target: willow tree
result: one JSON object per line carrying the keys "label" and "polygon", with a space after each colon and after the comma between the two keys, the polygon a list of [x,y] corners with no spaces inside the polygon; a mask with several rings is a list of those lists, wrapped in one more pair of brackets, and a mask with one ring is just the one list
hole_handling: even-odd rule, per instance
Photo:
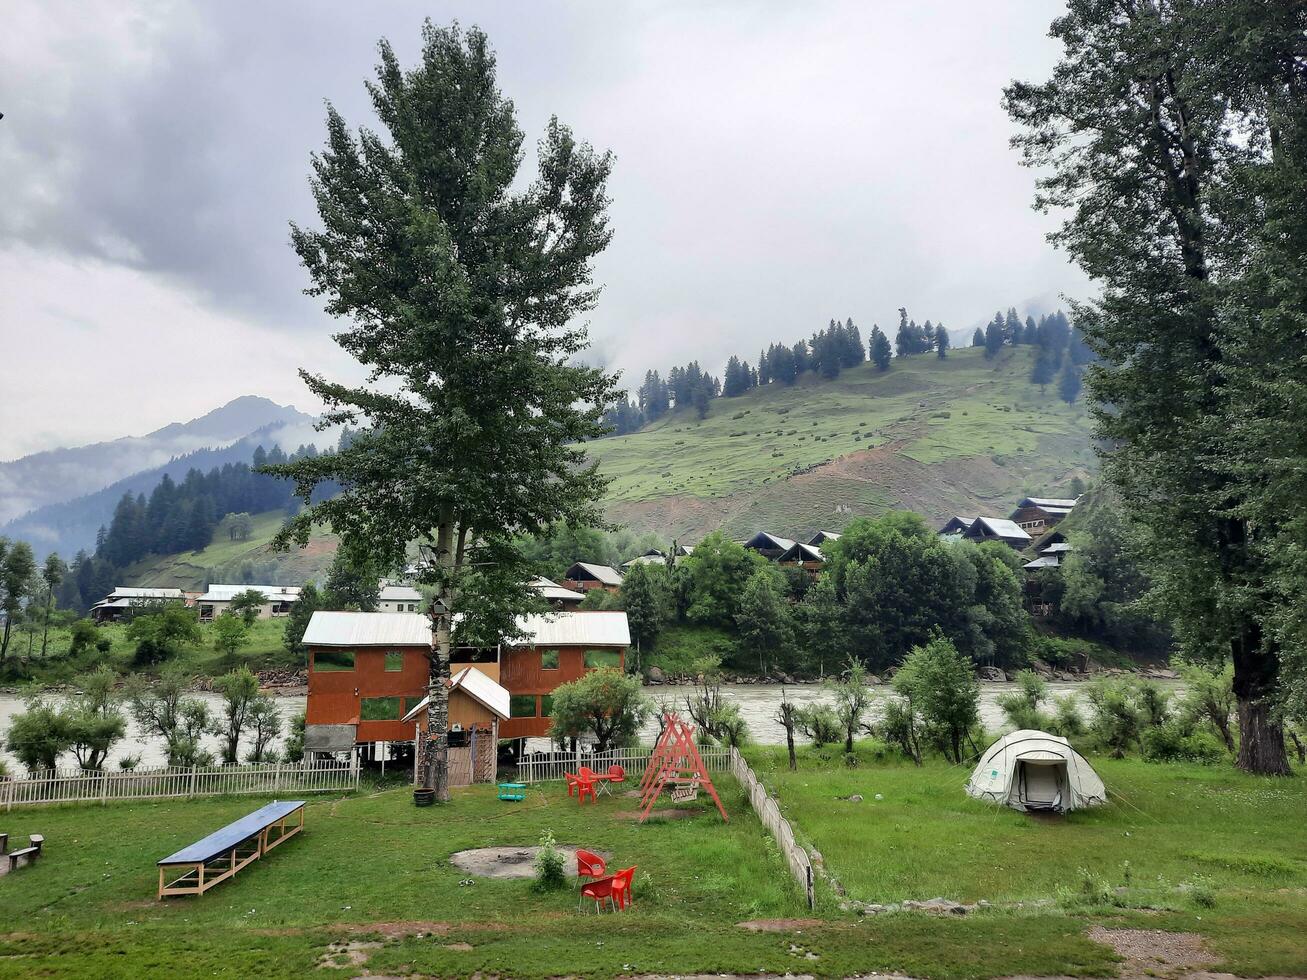
{"label": "willow tree", "polygon": [[[348,543],[388,566],[400,565],[418,547],[422,580],[434,587],[428,733],[420,758],[424,787],[447,801],[447,687],[452,625],[471,642],[492,642],[515,634],[515,616],[532,606],[528,570],[513,535],[542,532],[555,523],[595,524],[605,482],[583,452],[583,441],[602,434],[601,411],[615,396],[615,377],[577,362],[588,341],[577,319],[596,304],[591,262],[609,243],[606,185],[612,159],[579,141],[553,118],[538,143],[534,178],[518,179],[525,155],[513,105],[497,88],[495,58],[482,31],[424,24],[420,63],[405,71],[384,39],[374,81],[366,85],[382,130],[351,130],[338,112],[328,106],[326,149],[312,158],[312,186],[321,228],[292,227],[292,242],[329,314],[346,321],[334,339],[368,371],[366,383],[350,386],[302,369],[304,382],[327,406],[322,426],[348,425],[363,430],[338,451],[277,466],[308,506],[277,536],[280,546],[306,543],[312,523],[328,525]],[[313,501],[313,489],[328,480],[342,488],[332,499]]]}
{"label": "willow tree", "polygon": [[[1070,0],[1050,33],[1063,44],[1063,55],[1046,83],[1015,83],[1005,91],[1007,110],[1025,131],[1015,139],[1030,164],[1040,167],[1038,204],[1068,216],[1054,237],[1103,289],[1098,301],[1077,307],[1077,322],[1101,360],[1087,374],[1108,474],[1144,535],[1150,575],[1188,652],[1232,661],[1240,731],[1238,766],[1257,773],[1287,773],[1283,731],[1276,709],[1285,658],[1285,608],[1302,590],[1283,587],[1276,557],[1289,547],[1280,530],[1305,524],[1301,478],[1280,485],[1289,493],[1267,491],[1279,475],[1303,470],[1286,440],[1301,448],[1292,408],[1303,404],[1302,309],[1302,256],[1268,266],[1269,253],[1288,260],[1284,231],[1302,227],[1301,146],[1307,4],[1244,0]],[[1298,165],[1286,163],[1282,128],[1296,120]],[[1274,366],[1278,390],[1258,382]]]}

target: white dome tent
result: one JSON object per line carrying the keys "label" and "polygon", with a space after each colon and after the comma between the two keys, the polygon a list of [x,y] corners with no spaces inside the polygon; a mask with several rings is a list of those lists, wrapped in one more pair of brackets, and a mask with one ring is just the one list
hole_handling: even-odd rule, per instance
{"label": "white dome tent", "polygon": [[1107,794],[1103,782],[1088,762],[1063,738],[1038,730],[1018,730],[1002,737],[986,750],[966,786],[966,792],[972,797],[1026,811],[1068,811],[1107,803]]}

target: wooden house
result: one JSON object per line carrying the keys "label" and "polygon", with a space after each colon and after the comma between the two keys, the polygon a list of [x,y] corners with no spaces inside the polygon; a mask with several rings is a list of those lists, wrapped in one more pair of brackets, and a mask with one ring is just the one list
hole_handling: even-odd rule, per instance
{"label": "wooden house", "polygon": [[793,546],[781,555],[777,560],[780,565],[800,567],[814,576],[823,568],[825,559],[819,547],[797,541]]}
{"label": "wooden house", "polygon": [[1076,498],[1056,498],[1026,497],[1021,500],[1010,519],[1033,538],[1037,537],[1066,517],[1071,511],[1076,502]]}
{"label": "wooden house", "polygon": [[[414,739],[413,712],[427,695],[432,640],[430,619],[419,613],[315,612],[304,635],[304,644],[309,652],[309,676],[305,747],[310,752],[331,753],[380,742],[406,742]],[[451,676],[470,669],[481,673],[494,688],[477,678],[466,678],[451,690],[450,725],[464,725],[484,731],[493,725],[492,738],[521,738],[548,735],[551,693],[561,684],[582,677],[587,671],[608,666],[622,669],[630,637],[625,613],[608,611],[561,611],[522,617],[518,623],[527,638],[492,649],[457,648],[451,653]]]}
{"label": "wooden house", "polygon": [[571,589],[566,588],[543,577],[536,577],[528,585],[555,609],[576,609],[585,598],[584,593]]}
{"label": "wooden house", "polygon": [[1020,551],[1028,547],[1032,540],[1029,534],[1012,521],[1003,519],[983,517],[974,518],[954,517],[942,527],[938,533],[943,537],[955,540],[968,540],[979,542],[990,540],[1000,541]]}
{"label": "wooden house", "polygon": [[741,542],[744,548],[755,551],[772,561],[777,561],[787,552],[794,547],[796,541],[763,531],[759,531],[747,540]]}
{"label": "wooden house", "polygon": [[819,530],[805,543],[811,546],[818,548],[823,547],[826,543],[835,541],[842,537],[840,533],[823,530]]}
{"label": "wooden house", "polygon": [[623,582],[623,575],[615,569],[609,566],[583,562],[577,562],[568,568],[561,583],[564,587],[584,592],[594,589],[602,589],[609,592],[618,592]]}

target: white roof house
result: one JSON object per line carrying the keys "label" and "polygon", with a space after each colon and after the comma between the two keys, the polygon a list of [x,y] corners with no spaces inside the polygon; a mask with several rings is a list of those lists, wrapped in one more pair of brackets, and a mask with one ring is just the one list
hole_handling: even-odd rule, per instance
{"label": "white roof house", "polygon": [[1066,542],[1058,542],[1041,549],[1040,553],[1044,555],[1055,555],[1067,553],[1073,550],[1072,546]]}
{"label": "white roof house", "polygon": [[386,585],[379,591],[378,600],[382,602],[420,602],[424,600],[422,594],[418,589],[401,585]]}
{"label": "white roof house", "polygon": [[583,593],[563,587],[544,577],[538,577],[529,582],[529,587],[537,592],[546,600],[562,602],[581,602],[586,597]]}
{"label": "white roof house", "polygon": [[115,587],[114,591],[108,595],[104,601],[124,599],[157,600],[177,600],[185,598],[182,590],[178,588],[119,587]]}
{"label": "white roof house", "polygon": [[819,547],[828,541],[836,541],[841,537],[841,533],[824,530],[820,530],[813,535],[806,543],[812,546]]}
{"label": "white roof house", "polygon": [[240,593],[248,591],[256,591],[264,595],[269,602],[294,602],[298,600],[302,587],[255,585],[212,584],[205,593],[200,596],[197,601],[206,603],[219,602],[230,602]]}
{"label": "white roof house", "polygon": [[[503,720],[510,718],[510,692],[484,673],[472,667],[466,667],[451,678],[448,685],[451,693],[457,690],[461,691]],[[412,707],[400,721],[408,722],[420,717],[426,710],[430,700],[429,695]]]}
{"label": "white roof house", "polygon": [[[606,586],[620,586],[624,580],[622,574],[609,566],[583,562],[576,562],[565,572],[565,578],[575,581],[586,579],[592,579]],[[585,574],[575,574],[579,571]]]}
{"label": "white roof house", "polygon": [[760,531],[741,543],[745,548],[762,552],[775,552],[784,553],[793,547],[796,541],[764,531]]}
{"label": "white roof house", "polygon": [[312,615],[302,641],[307,646],[358,647],[381,646],[430,646],[432,642],[431,621],[426,615],[418,613],[400,613],[317,611]]}
{"label": "white roof house", "polygon": [[563,611],[554,613],[536,614],[518,617],[517,624],[529,638],[514,642],[518,646],[555,646],[628,647],[631,641],[626,612],[619,611]]}
{"label": "white roof house", "polygon": [[1019,506],[1025,506],[1040,507],[1046,509],[1059,509],[1069,511],[1076,503],[1078,498],[1059,498],[1027,497],[1022,499]]}
{"label": "white roof house", "polygon": [[799,562],[824,562],[824,557],[819,547],[797,541],[793,546],[781,555],[778,560],[782,563]]}
{"label": "white roof house", "polygon": [[1044,568],[1049,568],[1058,567],[1060,563],[1056,557],[1050,556],[1042,556],[1024,564],[1023,568],[1027,570],[1034,571]]}

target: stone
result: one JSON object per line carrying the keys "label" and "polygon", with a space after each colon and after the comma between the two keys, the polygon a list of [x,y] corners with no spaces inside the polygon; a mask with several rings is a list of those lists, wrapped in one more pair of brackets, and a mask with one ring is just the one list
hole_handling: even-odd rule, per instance
{"label": "stone", "polygon": [[663,684],[666,680],[666,674],[662,669],[656,666],[651,666],[648,671],[649,681],[655,684]]}
{"label": "stone", "polygon": [[849,802],[854,803],[859,803],[863,801],[863,796],[860,794],[852,794],[847,798]]}
{"label": "stone", "polygon": [[1004,682],[1007,680],[1005,672],[999,668],[992,666],[981,666],[977,668],[977,675],[981,680],[991,682]]}

